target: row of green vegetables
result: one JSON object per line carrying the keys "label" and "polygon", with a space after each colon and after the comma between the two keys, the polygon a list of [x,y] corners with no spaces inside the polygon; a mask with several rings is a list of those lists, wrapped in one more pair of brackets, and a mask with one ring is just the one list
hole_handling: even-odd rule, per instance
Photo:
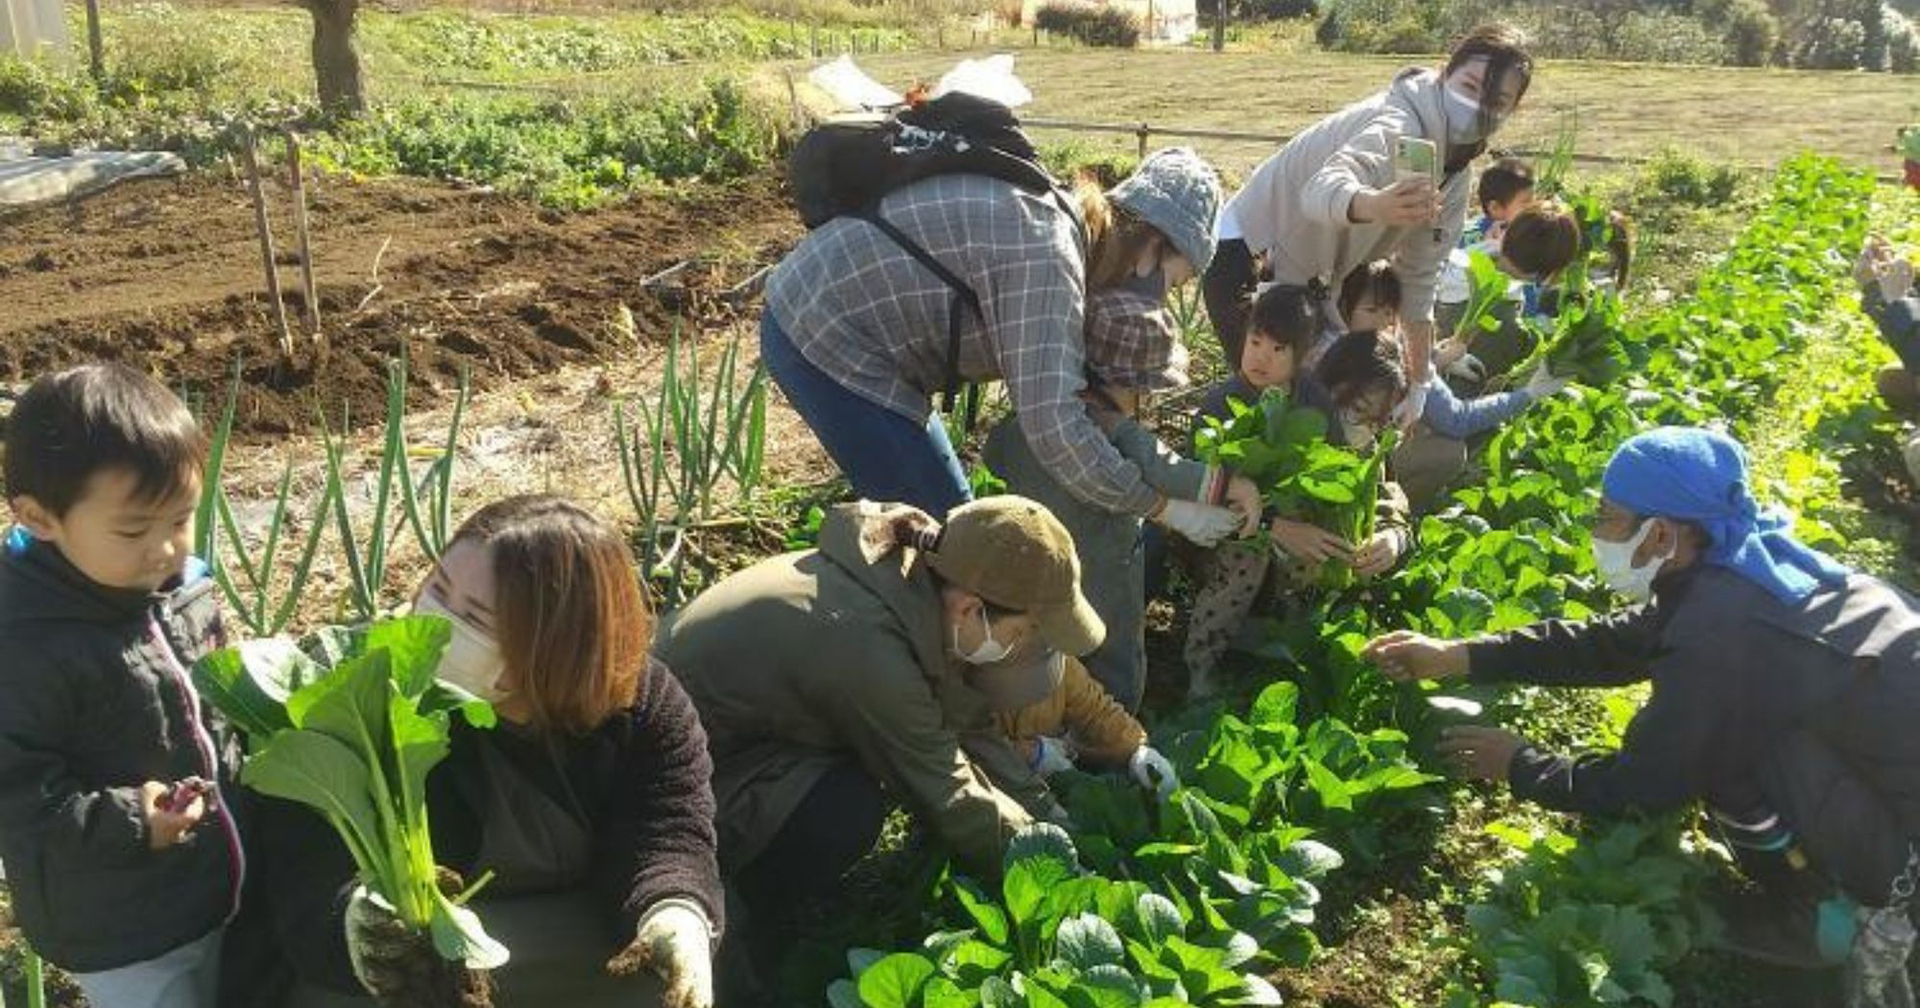
{"label": "row of green vegetables", "polygon": [[[1328,570],[1311,602],[1267,627],[1265,651],[1273,679],[1240,715],[1200,709],[1157,726],[1156,736],[1186,786],[1158,800],[1122,782],[1070,773],[1056,780],[1073,832],[1042,825],[1010,845],[997,889],[954,875],[939,882],[939,930],[910,952],[850,952],[851,974],[828,991],[834,1008],[1224,1006],[1280,1003],[1264,977],[1311,960],[1320,881],[1349,861],[1365,867],[1383,857],[1394,834],[1445,805],[1445,788],[1419,764],[1442,723],[1463,713],[1523,717],[1531,692],[1470,687],[1446,697],[1385,682],[1358,655],[1372,635],[1402,627],[1452,637],[1511,628],[1546,617],[1583,617],[1610,602],[1592,567],[1586,529],[1602,466],[1617,442],[1652,423],[1736,423],[1764,400],[1809,334],[1803,323],[1839,296],[1847,269],[1835,252],[1859,247],[1873,183],[1824,159],[1800,158],[1782,166],[1769,201],[1691,299],[1629,320],[1613,295],[1596,291],[1541,335],[1541,354],[1613,380],[1609,388],[1580,387],[1536,407],[1495,437],[1484,453],[1485,481],[1455,494],[1455,507],[1423,521],[1416,550],[1395,577],[1362,583]],[[1713,921],[1692,908],[1706,868],[1681,848],[1678,824],[1633,822],[1604,827],[1588,837],[1499,826],[1520,857],[1467,915],[1474,975],[1460,977],[1452,1002],[1567,1006],[1672,1001],[1662,972],[1711,931]],[[1311,419],[1270,398],[1214,429],[1202,442],[1213,457],[1255,470],[1276,503],[1364,534],[1385,447],[1362,455],[1324,447]]]}
{"label": "row of green vegetables", "polygon": [[[1871,178],[1822,159],[1802,158],[1781,167],[1771,197],[1720,264],[1703,276],[1693,297],[1635,320],[1629,328],[1634,368],[1613,390],[1555,401],[1505,430],[1488,446],[1486,486],[1460,492],[1461,513],[1430,521],[1428,545],[1446,560],[1451,587],[1474,594],[1467,624],[1427,628],[1454,633],[1503,629],[1557,611],[1541,603],[1565,596],[1560,615],[1577,615],[1598,602],[1585,530],[1603,465],[1621,438],[1654,424],[1722,425],[1750,440],[1745,428],[1797,367],[1808,341],[1826,336],[1812,323],[1847,300],[1847,257],[1862,241],[1874,192]],[[1486,985],[1457,999],[1463,1005],[1489,993],[1499,1002],[1576,1007],[1639,1001],[1665,1006],[1674,998],[1665,974],[1718,926],[1697,899],[1709,873],[1705,859],[1690,856],[1701,840],[1672,823],[1612,825],[1579,842],[1559,834],[1507,836],[1525,856],[1468,915],[1473,953]],[[1507,554],[1487,563],[1483,549]],[[1483,523],[1504,533],[1477,534]]]}

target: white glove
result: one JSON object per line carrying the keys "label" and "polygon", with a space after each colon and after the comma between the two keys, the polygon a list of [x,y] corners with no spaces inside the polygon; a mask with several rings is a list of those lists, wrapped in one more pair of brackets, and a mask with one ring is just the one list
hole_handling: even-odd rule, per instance
{"label": "white glove", "polygon": [[1169,498],[1160,514],[1154,520],[1202,547],[1213,547],[1243,526],[1243,518],[1228,508]]}
{"label": "white glove", "polygon": [[1463,380],[1477,383],[1486,381],[1486,368],[1483,362],[1471,353],[1463,353],[1444,370],[1446,374]]}
{"label": "white glove", "polygon": [[1129,773],[1141,787],[1154,791],[1157,796],[1163,799],[1179,786],[1179,781],[1174,767],[1165,757],[1150,746],[1142,745],[1133,754],[1129,761]]}
{"label": "white glove", "polygon": [[1908,296],[1913,289],[1915,277],[1915,268],[1912,262],[1904,257],[1895,257],[1880,268],[1877,272],[1877,279],[1884,301],[1891,303],[1896,302]]}
{"label": "white glove", "polygon": [[1395,424],[1403,429],[1408,429],[1422,420],[1429,391],[1429,386],[1425,381],[1417,380],[1409,388],[1406,395],[1394,412],[1393,417]]}
{"label": "white glove", "polygon": [[1552,397],[1567,387],[1569,380],[1551,374],[1544,360],[1536,369],[1523,388],[1535,402]]}
{"label": "white glove", "polygon": [[630,975],[644,968],[659,976],[665,985],[663,1008],[713,1008],[715,1003],[712,962],[712,929],[706,917],[690,903],[676,899],[663,902],[647,913],[640,922],[635,939],[627,948],[607,963],[608,972],[617,975]]}
{"label": "white glove", "polygon": [[1036,773],[1043,778],[1065,770],[1074,769],[1074,754],[1072,744],[1065,739],[1047,736],[1040,736],[1035,739],[1036,747],[1035,754],[1030,764]]}
{"label": "white glove", "polygon": [[1903,447],[1902,456],[1909,475],[1914,482],[1916,486],[1920,486],[1920,433],[1916,433],[1907,440]]}

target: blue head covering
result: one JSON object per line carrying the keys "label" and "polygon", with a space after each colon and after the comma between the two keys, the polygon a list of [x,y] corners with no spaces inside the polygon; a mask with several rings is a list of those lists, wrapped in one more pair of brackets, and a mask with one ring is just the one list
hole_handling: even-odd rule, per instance
{"label": "blue head covering", "polygon": [[1837,586],[1846,579],[1849,569],[1791,537],[1789,516],[1776,508],[1763,513],[1750,492],[1746,457],[1740,443],[1723,434],[1702,428],[1660,427],[1624,441],[1608,463],[1603,478],[1604,497],[1641,515],[1690,521],[1703,527],[1711,541],[1704,562],[1731,569],[1788,604],[1801,602],[1822,585]]}

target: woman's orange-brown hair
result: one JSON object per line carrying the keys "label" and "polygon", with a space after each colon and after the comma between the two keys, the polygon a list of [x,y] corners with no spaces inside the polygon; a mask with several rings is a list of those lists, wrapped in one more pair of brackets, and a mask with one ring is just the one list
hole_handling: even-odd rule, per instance
{"label": "woman's orange-brown hair", "polygon": [[467,518],[453,541],[472,540],[487,547],[496,584],[495,629],[505,666],[504,686],[528,708],[528,720],[539,730],[584,735],[636,701],[653,629],[653,615],[637,580],[628,547],[616,529],[571,501],[552,495],[525,495],[494,502]]}

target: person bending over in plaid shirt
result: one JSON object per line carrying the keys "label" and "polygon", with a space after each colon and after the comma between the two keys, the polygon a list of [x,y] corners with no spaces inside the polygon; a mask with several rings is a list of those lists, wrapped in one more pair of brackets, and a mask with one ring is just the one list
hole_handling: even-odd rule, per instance
{"label": "person bending over in plaid shirt", "polygon": [[[1123,287],[1164,302],[1167,290],[1205,269],[1214,251],[1213,229],[1222,191],[1213,170],[1189,149],[1159,151],[1110,193],[1084,187],[1073,201],[1030,192],[1008,182],[980,175],[939,175],[899,188],[880,201],[876,213],[977,294],[980,316],[956,305],[956,294],[943,279],[868,218],[842,216],[809,233],[772,273],[760,329],[767,369],[851,482],[856,497],[910,503],[938,517],[971,497],[967,481],[931,398],[957,380],[1004,380],[1022,431],[1038,459],[1077,499],[1106,510],[1155,520],[1191,538],[1219,540],[1222,503],[1234,502],[1247,532],[1258,516],[1257,493],[1245,479],[1223,481],[1209,500],[1171,500],[1145,482],[1138,466],[1124,459],[1085,408],[1086,354],[1082,328],[1088,294]],[[949,327],[954,311],[963,311],[955,374],[949,374]]]}

